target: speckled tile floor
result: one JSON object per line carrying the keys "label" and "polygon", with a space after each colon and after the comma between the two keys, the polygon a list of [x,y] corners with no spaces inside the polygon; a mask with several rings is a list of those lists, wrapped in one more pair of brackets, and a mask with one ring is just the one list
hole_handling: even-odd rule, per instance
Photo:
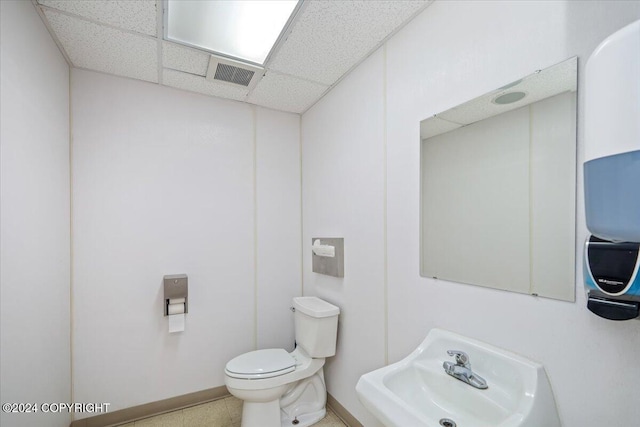
{"label": "speckled tile floor", "polygon": [[[121,425],[120,427],[240,427],[242,408],[242,401],[234,397],[230,396],[222,399],[152,417]],[[315,427],[347,427],[331,410],[327,408],[327,414],[325,418],[313,426]]]}

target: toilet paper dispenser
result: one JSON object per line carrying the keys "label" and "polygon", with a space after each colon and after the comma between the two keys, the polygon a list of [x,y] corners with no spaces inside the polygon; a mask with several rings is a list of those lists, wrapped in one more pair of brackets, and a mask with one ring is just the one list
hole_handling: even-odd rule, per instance
{"label": "toilet paper dispenser", "polygon": [[317,237],[312,239],[312,271],[316,273],[327,275],[340,278],[344,278],[344,238],[322,238]]}
{"label": "toilet paper dispenser", "polygon": [[166,316],[179,313],[174,313],[171,311],[175,311],[175,307],[180,307],[180,304],[184,304],[183,314],[188,312],[188,278],[186,274],[176,274],[174,275],[166,275],[163,277],[164,287],[164,316]]}

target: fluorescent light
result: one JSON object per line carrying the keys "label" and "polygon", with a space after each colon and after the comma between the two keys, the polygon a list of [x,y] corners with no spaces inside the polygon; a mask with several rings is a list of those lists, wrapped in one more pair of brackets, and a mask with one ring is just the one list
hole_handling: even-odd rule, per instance
{"label": "fluorescent light", "polygon": [[165,23],[165,39],[199,48],[252,63],[263,65],[266,59],[298,3],[297,0],[256,1],[246,0],[239,1],[221,0],[212,1],[196,0],[168,0]]}

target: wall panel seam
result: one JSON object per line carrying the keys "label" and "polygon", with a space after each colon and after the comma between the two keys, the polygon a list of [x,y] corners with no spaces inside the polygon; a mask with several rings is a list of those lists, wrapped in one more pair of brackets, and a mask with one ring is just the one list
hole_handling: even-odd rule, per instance
{"label": "wall panel seam", "polygon": [[388,329],[388,220],[387,216],[388,194],[388,168],[387,123],[387,43],[383,44],[383,80],[382,84],[383,98],[383,192],[383,255],[384,259],[383,264],[383,289],[384,311],[384,362],[387,366],[389,362],[388,350],[389,348],[388,342],[389,338]]}
{"label": "wall panel seam", "polygon": [[256,351],[258,347],[258,232],[257,179],[257,112],[256,107],[252,105],[251,107],[252,115],[252,149],[253,163],[252,167],[253,171],[252,183],[253,189],[253,222],[254,246],[253,250],[254,286],[254,326],[253,347]]}
{"label": "wall panel seam", "polygon": [[[73,201],[73,127],[72,100],[72,74],[73,70],[69,66],[68,91],[68,110],[69,118],[68,122],[69,142],[69,233],[69,326],[69,362],[70,402],[74,402],[74,350],[74,331],[73,327],[74,323],[74,300],[73,296],[74,282],[74,232],[73,222],[74,218],[73,211],[74,206]],[[71,420],[75,420],[75,415],[71,411]]]}
{"label": "wall panel seam", "polygon": [[302,119],[302,115],[298,115],[299,119],[299,172],[300,194],[300,281],[301,279],[300,288],[300,295],[304,296],[304,227],[303,204],[303,142]]}

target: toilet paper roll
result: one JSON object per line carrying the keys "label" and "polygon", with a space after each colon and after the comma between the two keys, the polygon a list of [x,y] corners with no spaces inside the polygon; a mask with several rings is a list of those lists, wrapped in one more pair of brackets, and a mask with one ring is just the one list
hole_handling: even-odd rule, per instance
{"label": "toilet paper roll", "polygon": [[186,302],[185,298],[172,298],[174,299],[169,299],[169,304],[180,304],[180,303],[184,304]]}
{"label": "toilet paper roll", "polygon": [[185,306],[184,302],[182,303],[175,303],[177,304],[170,303],[168,306],[168,315],[184,314],[185,310]]}
{"label": "toilet paper roll", "polygon": [[173,333],[180,332],[184,331],[185,327],[185,314],[175,314],[169,316],[169,333]]}

